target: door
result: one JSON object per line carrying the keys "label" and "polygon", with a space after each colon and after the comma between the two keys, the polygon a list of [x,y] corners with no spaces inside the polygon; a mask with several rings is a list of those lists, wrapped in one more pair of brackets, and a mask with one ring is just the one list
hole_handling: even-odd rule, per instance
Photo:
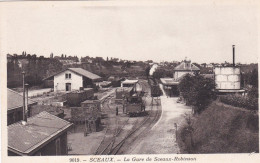
{"label": "door", "polygon": [[61,155],[61,149],[60,144],[61,146],[60,139],[61,138],[57,138],[55,143],[56,145],[56,155]]}
{"label": "door", "polygon": [[71,83],[66,83],[66,91],[71,91]]}

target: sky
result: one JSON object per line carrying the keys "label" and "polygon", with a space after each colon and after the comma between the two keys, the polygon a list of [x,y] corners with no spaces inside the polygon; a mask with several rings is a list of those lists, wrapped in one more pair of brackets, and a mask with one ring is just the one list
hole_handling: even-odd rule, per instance
{"label": "sky", "polygon": [[164,61],[181,61],[186,57],[193,62],[202,63],[220,63],[225,61],[232,62],[232,45],[236,45],[236,62],[245,63],[256,63],[258,58],[259,45],[258,40],[258,24],[259,20],[257,10],[253,5],[221,5],[217,4],[187,5],[107,5],[96,6],[85,3],[60,3],[56,2],[36,3],[10,3],[2,6],[0,13],[0,48],[1,54],[14,53],[21,54],[23,50],[31,54],[43,55],[48,58],[52,52],[54,56],[63,54],[80,57],[89,56],[94,57],[99,56],[105,58],[112,57],[124,59],[141,61],[152,60],[157,62]]}

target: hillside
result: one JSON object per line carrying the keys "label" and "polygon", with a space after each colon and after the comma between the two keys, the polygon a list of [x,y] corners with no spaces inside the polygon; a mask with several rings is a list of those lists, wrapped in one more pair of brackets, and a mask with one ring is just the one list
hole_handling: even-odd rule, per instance
{"label": "hillside", "polygon": [[182,153],[244,153],[259,152],[259,130],[258,123],[259,119],[258,114],[244,109],[235,107],[221,103],[217,102],[213,102],[210,106],[199,115],[193,117],[191,125],[193,129],[192,136],[193,146],[191,146],[191,141],[190,136],[187,132],[187,126],[182,126],[178,135],[179,138],[178,143],[181,148]]}

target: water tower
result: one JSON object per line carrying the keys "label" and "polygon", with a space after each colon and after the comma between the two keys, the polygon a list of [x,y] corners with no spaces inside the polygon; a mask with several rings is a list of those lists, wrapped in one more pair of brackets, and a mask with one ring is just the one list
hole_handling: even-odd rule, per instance
{"label": "water tower", "polygon": [[222,94],[238,93],[242,93],[245,91],[241,89],[241,70],[240,66],[236,66],[235,63],[235,45],[232,45],[233,53],[233,64],[231,65],[219,66],[215,66],[214,69],[214,77],[216,85],[216,89],[215,89],[217,93]]}

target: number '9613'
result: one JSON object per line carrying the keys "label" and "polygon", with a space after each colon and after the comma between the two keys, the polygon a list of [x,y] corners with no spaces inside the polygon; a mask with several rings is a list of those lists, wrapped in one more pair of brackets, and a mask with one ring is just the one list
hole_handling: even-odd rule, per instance
{"label": "number '9613'", "polygon": [[70,157],[69,162],[80,162],[80,159],[78,158],[71,158]]}

